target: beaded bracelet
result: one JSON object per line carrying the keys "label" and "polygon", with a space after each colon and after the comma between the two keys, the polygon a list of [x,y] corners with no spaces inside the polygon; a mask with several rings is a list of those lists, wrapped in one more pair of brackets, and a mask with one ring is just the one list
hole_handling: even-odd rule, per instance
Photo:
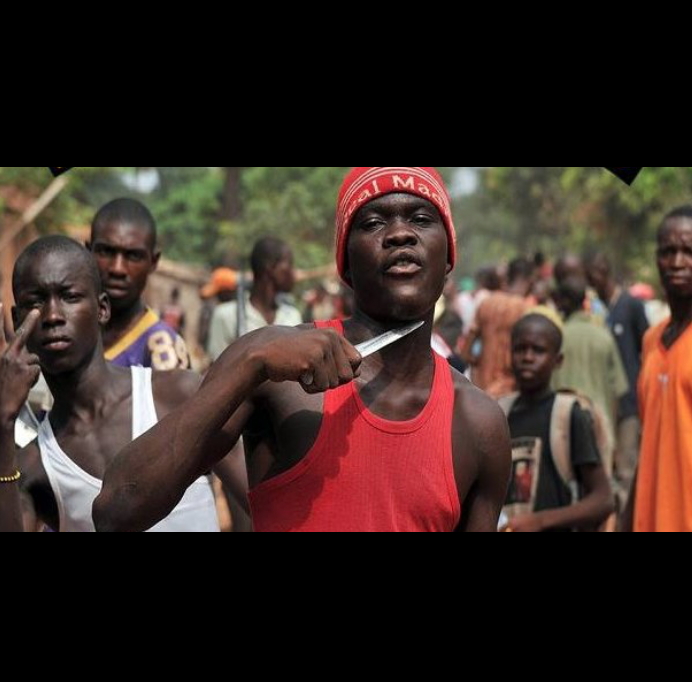
{"label": "beaded bracelet", "polygon": [[18,482],[21,478],[21,473],[18,469],[15,474],[11,476],[7,477],[0,477],[0,484],[7,484],[14,483]]}

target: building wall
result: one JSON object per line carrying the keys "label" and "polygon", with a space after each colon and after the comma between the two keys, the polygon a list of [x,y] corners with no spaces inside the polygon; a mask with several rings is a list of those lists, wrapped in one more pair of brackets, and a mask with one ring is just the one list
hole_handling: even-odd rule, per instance
{"label": "building wall", "polygon": [[36,237],[36,233],[34,227],[28,227],[5,248],[0,252],[0,299],[4,305],[6,319],[9,326],[11,318],[10,315],[11,308],[14,304],[14,299],[12,293],[11,280],[12,274],[16,260],[19,255]]}

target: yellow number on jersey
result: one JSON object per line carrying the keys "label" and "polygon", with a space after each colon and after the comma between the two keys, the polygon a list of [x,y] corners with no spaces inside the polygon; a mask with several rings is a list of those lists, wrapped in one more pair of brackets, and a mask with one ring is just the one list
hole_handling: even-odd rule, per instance
{"label": "yellow number on jersey", "polygon": [[171,335],[165,331],[160,331],[151,335],[148,341],[148,347],[151,354],[151,362],[153,369],[160,371],[169,371],[177,369],[179,365],[178,355]]}
{"label": "yellow number on jersey", "polygon": [[189,369],[191,365],[188,351],[185,342],[182,337],[178,336],[176,339],[175,348],[179,361],[179,365],[178,365],[180,369]]}

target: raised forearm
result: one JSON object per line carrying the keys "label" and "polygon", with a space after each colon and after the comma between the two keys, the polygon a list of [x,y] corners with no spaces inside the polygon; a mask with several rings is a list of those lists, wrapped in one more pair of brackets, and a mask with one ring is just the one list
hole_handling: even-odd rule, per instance
{"label": "raised forearm", "polygon": [[[15,482],[0,482],[0,532],[23,532],[23,527],[21,509],[19,480]],[[18,470],[14,437],[14,423],[0,426],[0,479],[13,479]]]}
{"label": "raised forearm", "polygon": [[271,328],[248,335],[229,348],[212,368],[198,393],[184,405],[171,413],[153,429],[125,449],[117,458],[106,474],[103,491],[94,505],[94,520],[98,530],[142,531],[148,529],[171,512],[195,479],[209,470],[230,451],[238,437],[250,412],[248,408],[236,414],[244,402],[250,402],[255,390],[265,382],[301,381],[304,376],[313,377],[313,383],[303,387],[306,392],[318,393],[354,381],[362,359],[356,349],[332,330],[301,330],[282,328]]}
{"label": "raised forearm", "polygon": [[218,371],[206,381],[195,397],[171,413],[150,431],[124,449],[118,456],[107,472],[102,492],[94,506],[93,512],[95,525],[99,531],[124,531],[137,532],[149,529],[173,510],[194,480],[210,469],[227,454],[232,445],[222,433],[223,428],[239,407],[264,380],[262,362],[252,348],[247,346],[236,351],[230,350],[224,362],[232,365],[233,371]]}

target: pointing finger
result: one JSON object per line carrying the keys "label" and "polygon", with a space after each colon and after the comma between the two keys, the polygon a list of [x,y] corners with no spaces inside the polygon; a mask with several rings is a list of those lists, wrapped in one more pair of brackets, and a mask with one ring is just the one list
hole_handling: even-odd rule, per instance
{"label": "pointing finger", "polygon": [[40,318],[40,312],[37,310],[32,310],[28,315],[20,329],[18,331],[15,339],[11,345],[12,349],[17,352],[24,349]]}

